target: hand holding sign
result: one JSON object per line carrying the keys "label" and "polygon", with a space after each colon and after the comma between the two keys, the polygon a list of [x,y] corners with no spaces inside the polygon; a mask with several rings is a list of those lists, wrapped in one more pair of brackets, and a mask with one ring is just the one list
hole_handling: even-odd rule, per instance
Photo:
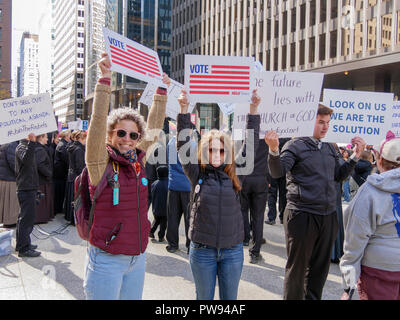
{"label": "hand holding sign", "polygon": [[163,80],[162,78],[163,83],[167,85],[169,87],[170,87],[171,81],[171,80],[167,74],[165,73],[163,73]]}
{"label": "hand holding sign", "polygon": [[111,78],[111,72],[110,67],[111,69],[111,63],[109,57],[107,53],[102,53],[102,58],[99,62],[98,64],[102,75],[102,77],[109,78]]}
{"label": "hand holding sign", "polygon": [[181,93],[180,98],[179,96],[178,101],[180,105],[180,112],[181,114],[185,114],[189,111],[188,110],[189,103],[186,90],[182,90]]}
{"label": "hand holding sign", "polygon": [[365,141],[362,138],[358,137],[354,137],[351,142],[354,146],[353,151],[356,154],[357,158],[360,158],[361,154],[365,149],[366,145]]}
{"label": "hand holding sign", "polygon": [[269,148],[272,152],[278,152],[279,150],[279,137],[277,133],[273,130],[269,130],[271,131],[266,132],[265,137],[265,141]]}

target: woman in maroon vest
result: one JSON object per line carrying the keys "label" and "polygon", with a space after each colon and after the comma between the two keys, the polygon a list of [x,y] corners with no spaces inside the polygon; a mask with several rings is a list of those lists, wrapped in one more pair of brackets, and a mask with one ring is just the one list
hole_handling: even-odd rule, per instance
{"label": "woman in maroon vest", "polygon": [[[89,190],[92,199],[96,195],[93,223],[90,232],[84,284],[86,298],[106,300],[111,299],[141,299],[143,290],[145,271],[145,252],[149,238],[150,223],[147,217],[147,184],[144,167],[145,150],[155,141],[145,137],[145,133],[156,138],[164,122],[167,98],[165,89],[159,88],[154,96],[146,129],[143,118],[135,111],[129,108],[121,108],[114,110],[108,115],[110,96],[111,63],[107,54],[103,54],[102,59],[99,63],[102,76],[99,80],[95,90],[93,111],[89,128],[86,147],[86,162],[89,175]],[[169,85],[169,78],[164,73],[163,82]]]}

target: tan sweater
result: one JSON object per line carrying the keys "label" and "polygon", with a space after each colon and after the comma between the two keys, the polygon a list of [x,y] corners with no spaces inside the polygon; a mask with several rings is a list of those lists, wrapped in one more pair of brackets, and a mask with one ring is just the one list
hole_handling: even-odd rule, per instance
{"label": "tan sweater", "polygon": [[[106,149],[107,129],[107,120],[109,105],[111,90],[110,86],[97,83],[95,91],[93,109],[87,137],[85,158],[91,184],[97,186],[101,179],[106,169],[109,160],[109,156]],[[167,100],[167,96],[155,94],[153,98],[153,103],[149,114],[146,128],[146,132],[151,129],[162,129],[165,117],[166,106]],[[137,148],[146,151],[157,139],[156,135],[153,139],[149,140],[144,137],[137,146]]]}

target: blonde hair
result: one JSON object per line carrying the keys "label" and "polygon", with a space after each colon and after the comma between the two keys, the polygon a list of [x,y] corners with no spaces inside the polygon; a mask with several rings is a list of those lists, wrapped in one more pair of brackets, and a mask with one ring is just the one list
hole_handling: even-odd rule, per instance
{"label": "blonde hair", "polygon": [[118,122],[125,120],[130,120],[136,123],[140,136],[139,140],[143,139],[145,135],[145,129],[146,125],[144,120],[143,118],[139,113],[132,109],[126,107],[122,108],[119,108],[112,111],[109,115],[107,119],[107,132],[110,136],[115,127]]}
{"label": "blonde hair", "polygon": [[235,193],[241,190],[240,182],[236,174],[235,169],[236,169],[234,161],[234,149],[232,141],[229,135],[220,131],[214,129],[210,131],[203,136],[200,141],[200,146],[198,149],[198,160],[200,164],[201,170],[204,171],[206,166],[209,162],[209,148],[211,141],[215,139],[220,141],[224,145],[225,153],[225,157],[224,161],[225,165],[224,172],[228,175],[232,182]]}
{"label": "blonde hair", "polygon": [[68,129],[66,130],[61,131],[59,135],[60,139],[64,139],[69,135],[71,134],[71,130]]}
{"label": "blonde hair", "polygon": [[71,137],[73,140],[77,140],[81,139],[86,138],[87,134],[86,131],[80,130],[76,130],[71,134]]}

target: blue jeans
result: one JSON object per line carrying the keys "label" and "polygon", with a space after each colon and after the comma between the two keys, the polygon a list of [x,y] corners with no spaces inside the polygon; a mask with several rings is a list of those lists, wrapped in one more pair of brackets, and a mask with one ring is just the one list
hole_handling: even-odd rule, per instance
{"label": "blue jeans", "polygon": [[195,283],[197,300],[213,300],[214,296],[217,276],[218,276],[219,294],[221,300],[237,300],[238,288],[243,266],[243,244],[241,243],[230,248],[224,249],[219,249],[193,242],[191,242],[189,255],[191,268]]}
{"label": "blue jeans", "polygon": [[138,256],[118,255],[110,254],[96,247],[89,245],[86,260],[84,287],[85,294],[87,300],[141,300],[144,285],[146,257],[145,253]]}
{"label": "blue jeans", "polygon": [[350,202],[350,190],[349,179],[348,179],[344,181],[343,186],[343,193],[344,201],[349,202]]}

